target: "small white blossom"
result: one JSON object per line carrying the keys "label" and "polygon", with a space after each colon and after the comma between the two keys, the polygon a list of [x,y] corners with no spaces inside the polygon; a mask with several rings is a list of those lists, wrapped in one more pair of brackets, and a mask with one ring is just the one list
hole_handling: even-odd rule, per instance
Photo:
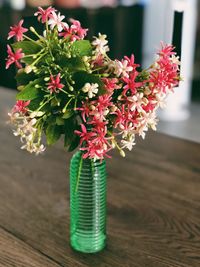
{"label": "small white blossom", "polygon": [[96,50],[97,54],[107,54],[105,53],[109,51],[109,47],[107,45],[108,41],[106,40],[107,36],[105,35],[103,35],[99,33],[99,36],[97,37],[95,37],[95,39],[92,43],[92,45],[96,47]]}
{"label": "small white blossom", "polygon": [[97,94],[98,90],[98,86],[100,86],[96,83],[93,83],[89,84],[91,83],[86,83],[82,89],[82,90],[84,93],[88,93],[88,97],[91,98],[93,97]]}
{"label": "small white blossom", "polygon": [[48,25],[49,23],[51,29],[53,30],[56,25],[58,29],[58,32],[60,32],[65,28],[69,28],[69,25],[67,23],[63,22],[62,22],[65,17],[65,16],[60,14],[60,12],[57,14],[53,11],[51,15],[51,17],[48,22]]}
{"label": "small white blossom", "polygon": [[132,135],[128,136],[128,138],[124,139],[121,140],[122,146],[122,148],[127,148],[130,152],[132,150],[134,145],[136,144],[135,141],[135,135]]}
{"label": "small white blossom", "polygon": [[44,112],[40,111],[35,111],[30,114],[30,118],[40,117],[44,115]]}
{"label": "small white blossom", "polygon": [[127,77],[129,76],[128,73],[129,72],[133,70],[133,67],[132,66],[128,66],[128,61],[126,60],[118,61],[120,60],[116,60],[112,63],[114,67],[114,72],[118,77],[120,76]]}
{"label": "small white blossom", "polygon": [[181,63],[179,59],[179,56],[172,55],[171,57],[171,61],[173,64],[180,65]]}
{"label": "small white blossom", "polygon": [[143,108],[142,107],[143,105],[147,105],[148,103],[148,99],[144,97],[144,94],[142,93],[138,93],[135,95],[131,96],[127,98],[130,103],[131,103],[130,106],[130,110],[133,111],[137,109],[138,112],[144,112]]}

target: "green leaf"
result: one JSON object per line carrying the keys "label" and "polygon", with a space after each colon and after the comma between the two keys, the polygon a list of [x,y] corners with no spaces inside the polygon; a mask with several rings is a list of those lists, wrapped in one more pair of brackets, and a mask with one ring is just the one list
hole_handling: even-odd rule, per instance
{"label": "green leaf", "polygon": [[78,40],[80,41],[75,41],[72,45],[72,49],[73,49],[81,56],[90,56],[92,53],[92,47],[89,41],[87,40]]}
{"label": "green leaf", "polygon": [[25,85],[31,81],[35,80],[35,74],[32,72],[28,74],[24,72],[24,69],[20,69],[17,73],[15,77],[18,85]]}
{"label": "green leaf", "polygon": [[62,132],[62,127],[55,124],[52,124],[48,125],[48,126],[46,130],[47,144],[50,145],[54,144],[60,137]]}
{"label": "green leaf", "polygon": [[43,99],[43,97],[41,97],[31,100],[30,104],[29,104],[28,108],[33,111],[37,110],[40,106],[40,104]]}
{"label": "green leaf", "polygon": [[88,73],[84,71],[82,71],[74,73],[73,78],[74,81],[75,79],[75,86],[77,90],[80,90],[85,84],[86,83],[97,83],[99,86],[99,94],[101,94],[105,93],[104,85],[101,79],[97,76],[93,74]]}
{"label": "green leaf", "polygon": [[20,41],[22,42],[17,42],[13,44],[12,45],[12,46],[15,52],[16,50],[21,48],[24,54],[27,55],[32,54],[36,54],[42,49],[41,45],[34,42],[28,41]]}
{"label": "green leaf", "polygon": [[77,148],[79,146],[80,142],[80,137],[78,135],[74,135],[74,136],[70,145],[68,148],[69,153],[70,152]]}
{"label": "green leaf", "polygon": [[35,85],[40,83],[41,81],[41,79],[37,79],[35,80],[30,82],[25,86],[23,90],[18,93],[16,97],[17,100],[22,100],[26,101],[28,100],[32,100],[41,96],[41,90],[35,87]]}
{"label": "green leaf", "polygon": [[73,132],[78,129],[79,129],[79,125],[78,127],[77,122],[75,118],[76,117],[72,117],[66,120],[65,119],[64,132],[65,135],[64,142],[65,147],[68,147],[68,151],[70,152],[74,150],[80,143],[80,137]]}
{"label": "green leaf", "polygon": [[62,117],[63,119],[67,119],[71,117],[74,113],[74,111],[72,110],[66,110],[63,116]]}
{"label": "green leaf", "polygon": [[60,126],[65,124],[63,123],[65,122],[63,118],[59,116],[57,116],[56,119],[56,124]]}
{"label": "green leaf", "polygon": [[59,65],[61,68],[65,68],[70,71],[73,72],[81,71],[85,71],[86,70],[85,65],[81,57],[71,58],[67,58],[64,56],[58,56],[56,59],[56,61]]}
{"label": "green leaf", "polygon": [[65,146],[69,146],[70,145],[72,140],[73,140],[74,134],[74,130],[77,129],[77,122],[74,117],[72,117],[70,118],[65,120],[64,131],[65,136],[64,143],[65,141]]}

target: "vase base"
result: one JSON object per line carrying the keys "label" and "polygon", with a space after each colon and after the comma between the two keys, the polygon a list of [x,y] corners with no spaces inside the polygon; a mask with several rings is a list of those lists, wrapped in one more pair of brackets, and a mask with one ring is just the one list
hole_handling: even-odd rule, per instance
{"label": "vase base", "polygon": [[84,253],[95,253],[100,251],[103,250],[106,244],[106,238],[105,234],[101,234],[94,238],[93,236],[92,238],[90,237],[82,236],[75,234],[73,235],[72,235],[70,239],[71,243],[71,247],[75,250]]}

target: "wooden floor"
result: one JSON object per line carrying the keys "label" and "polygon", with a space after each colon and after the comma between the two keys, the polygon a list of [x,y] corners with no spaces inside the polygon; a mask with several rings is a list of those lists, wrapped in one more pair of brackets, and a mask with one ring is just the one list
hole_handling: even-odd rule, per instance
{"label": "wooden floor", "polygon": [[[115,153],[112,159],[107,161],[108,181],[108,192],[107,197],[108,209],[107,224],[108,240],[106,249],[102,252],[94,255],[86,255],[75,252],[69,247],[69,162],[71,155],[64,151],[61,143],[47,150],[44,155],[36,157],[20,150],[20,144],[17,138],[13,136],[9,126],[5,124],[6,116],[6,106],[1,98],[0,103],[0,201],[0,267],[92,267],[200,267],[200,144],[169,137],[158,133],[148,134],[146,140],[138,143],[134,150],[123,159]],[[13,102],[12,93],[8,93],[6,102]]]}

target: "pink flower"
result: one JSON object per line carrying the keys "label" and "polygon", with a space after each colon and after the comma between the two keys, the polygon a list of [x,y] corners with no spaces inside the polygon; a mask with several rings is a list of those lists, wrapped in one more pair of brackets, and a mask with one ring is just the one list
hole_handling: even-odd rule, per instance
{"label": "pink flower", "polygon": [[160,92],[167,94],[167,90],[172,90],[173,88],[174,87],[178,85],[179,81],[179,65],[180,63],[177,57],[175,57],[174,47],[170,45],[164,45],[162,42],[162,48],[158,53],[159,57],[153,66],[151,71],[150,72],[150,79],[149,77],[150,87],[153,94]]}
{"label": "pink flower", "polygon": [[65,27],[63,32],[58,35],[65,37],[63,38],[67,38],[69,37],[71,41],[79,40],[84,39],[85,35],[86,36],[88,29],[86,29],[82,28],[80,22],[78,20],[70,19],[70,21],[72,24],[70,28],[69,27]]}
{"label": "pink flower", "polygon": [[57,92],[55,93],[60,92],[55,89],[62,89],[64,86],[64,84],[60,83],[60,78],[61,74],[60,73],[56,76],[51,75],[50,78],[51,80],[48,84],[47,90],[48,89],[49,89],[51,94],[54,92]]}
{"label": "pink flower", "polygon": [[128,61],[128,66],[130,66],[134,69],[133,70],[140,66],[139,64],[135,64],[135,58],[133,54],[132,54],[130,58],[129,58],[126,56],[124,56],[124,59]]}
{"label": "pink flower", "polygon": [[126,83],[127,84],[123,87],[123,91],[122,94],[125,95],[126,95],[127,91],[131,90],[131,94],[135,94],[137,92],[137,88],[141,87],[144,83],[145,82],[136,82],[135,80],[138,74],[138,72],[136,71],[132,72],[131,72],[129,77],[124,77],[123,76],[122,81]]}
{"label": "pink flower", "polygon": [[89,117],[89,115],[91,111],[89,104],[90,103],[84,102],[82,100],[82,106],[75,109],[81,111],[81,115],[83,119],[84,122],[86,122],[86,117]]}
{"label": "pink flower", "polygon": [[102,54],[97,54],[94,60],[92,60],[91,65],[94,67],[100,67],[104,65],[104,58]]}
{"label": "pink flower", "polygon": [[105,88],[108,92],[109,93],[111,93],[112,94],[115,89],[118,89],[122,87],[117,84],[118,82],[119,84],[119,80],[116,78],[102,78],[102,80],[104,84]]}
{"label": "pink flower", "polygon": [[22,53],[22,49],[15,50],[17,51],[14,53],[9,45],[7,45],[7,51],[8,55],[6,65],[6,69],[8,69],[11,64],[15,63],[15,65],[19,68],[23,67],[22,66],[19,62],[20,59],[24,57],[24,53]]}
{"label": "pink flower", "polygon": [[72,22],[71,29],[73,29],[73,30],[80,39],[82,39],[86,36],[88,29],[83,28],[81,27],[81,23],[77,20],[71,18],[70,20],[71,24]]}
{"label": "pink flower", "polygon": [[30,104],[30,100],[28,101],[18,100],[14,106],[13,108],[13,112],[17,112],[26,113],[28,109],[26,107]]}
{"label": "pink flower", "polygon": [[114,104],[111,101],[111,96],[107,94],[103,94],[105,95],[100,95],[97,100],[92,101],[91,104],[94,108],[91,110],[89,115],[91,116],[95,116],[99,120],[101,121],[106,120],[106,117],[109,112],[109,107],[110,107]]}
{"label": "pink flower", "polygon": [[58,12],[58,16],[54,11],[52,11],[49,17],[51,18],[49,19],[48,23],[50,26],[52,30],[57,26],[58,30],[58,32],[61,32],[63,29],[68,28],[69,28],[68,24],[64,22],[62,22],[65,17],[66,16],[64,16],[59,13]]}
{"label": "pink flower", "polygon": [[160,51],[159,50],[157,54],[160,56],[167,57],[168,57],[172,55],[177,54],[173,51],[174,49],[175,48],[171,45],[167,45],[162,42],[161,43],[161,47],[162,47]]}
{"label": "pink flower", "polygon": [[39,12],[38,10],[35,14],[34,12],[34,16],[38,16],[38,20],[40,21],[40,19],[42,23],[44,23],[49,19],[51,14],[53,14],[51,13],[56,11],[56,10],[50,6],[51,7],[46,8],[48,9],[44,9],[40,7],[38,7]]}
{"label": "pink flower", "polygon": [[81,129],[82,131],[75,130],[74,133],[80,136],[81,140],[80,141],[80,145],[82,145],[82,143],[86,141],[87,143],[92,137],[96,136],[96,133],[89,131],[91,132],[88,132],[84,124],[81,124]]}
{"label": "pink flower", "polygon": [[12,38],[12,37],[16,36],[16,40],[18,41],[22,41],[23,39],[23,33],[27,32],[29,30],[23,27],[22,26],[22,25],[24,21],[22,20],[21,19],[18,25],[11,26],[10,28],[11,30],[8,35],[8,39]]}

